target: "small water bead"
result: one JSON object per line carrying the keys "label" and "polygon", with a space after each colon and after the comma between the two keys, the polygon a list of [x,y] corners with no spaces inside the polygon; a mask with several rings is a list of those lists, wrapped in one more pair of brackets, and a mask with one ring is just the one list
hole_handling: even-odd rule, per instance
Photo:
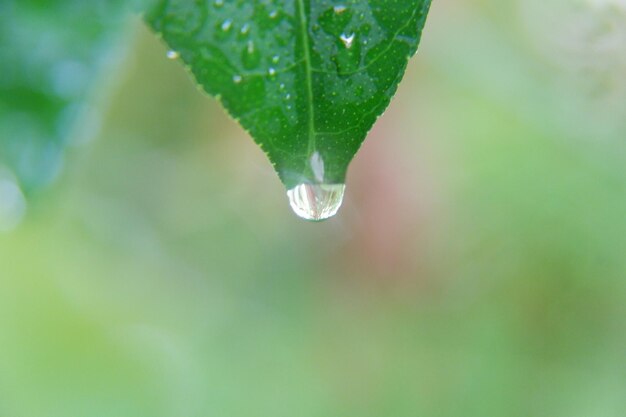
{"label": "small water bead", "polygon": [[274,76],[276,74],[276,70],[272,67],[271,66],[268,70],[268,74],[271,76]]}
{"label": "small water bead", "polygon": [[240,31],[241,34],[244,35],[248,34],[250,29],[250,25],[247,23],[243,25]]}
{"label": "small water bead", "polygon": [[167,50],[166,56],[168,59],[173,60],[178,59],[180,56],[179,52],[178,52],[174,50],[169,50],[168,52]]}
{"label": "small water bead", "polygon": [[223,6],[224,4],[224,0],[214,0],[216,1],[214,3],[215,7],[219,8]]}
{"label": "small water bead", "polygon": [[257,50],[253,41],[250,39],[242,52],[242,63],[244,68],[248,70],[254,70],[258,69],[261,63],[262,56],[259,50]]}
{"label": "small water bead", "polygon": [[342,33],[340,37],[341,42],[342,41],[346,48],[348,48],[348,49],[352,47],[355,37],[355,33],[348,34],[344,33]]}
{"label": "small water bead", "polygon": [[270,12],[269,17],[272,19],[274,19],[279,16],[277,15],[279,14],[278,10],[274,10]]}
{"label": "small water bead", "polygon": [[280,60],[280,56],[278,55],[274,55],[272,58],[272,62],[274,63],[278,63]]}
{"label": "small water bead", "polygon": [[282,83],[279,85],[279,89],[281,90],[284,90],[286,87],[284,83]]}
{"label": "small water bead", "polygon": [[287,191],[287,195],[292,209],[296,215],[306,220],[315,221],[320,221],[335,216],[342,204],[345,191],[345,184],[301,184]]}
{"label": "small water bead", "polygon": [[347,9],[347,7],[343,5],[336,5],[338,6],[334,6],[334,9],[333,7],[335,13],[340,14],[346,11]]}
{"label": "small water bead", "polygon": [[242,76],[238,75],[234,75],[233,77],[233,81],[236,85],[237,84],[241,83],[243,79]]}
{"label": "small water bead", "polygon": [[227,19],[222,23],[221,28],[224,31],[229,31],[231,28],[233,23],[231,19]]}

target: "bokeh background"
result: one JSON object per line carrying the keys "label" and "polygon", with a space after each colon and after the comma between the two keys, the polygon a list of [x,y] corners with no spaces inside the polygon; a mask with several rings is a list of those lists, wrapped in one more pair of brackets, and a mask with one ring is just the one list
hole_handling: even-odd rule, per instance
{"label": "bokeh background", "polygon": [[2,0],[0,12],[0,417],[373,416],[626,417],[626,3],[621,0],[435,0],[420,50],[387,113],[381,118],[350,169],[345,207],[335,219],[319,224],[304,223],[290,212],[283,188],[261,150],[213,101],[199,92],[178,62],[166,59],[166,49],[137,18],[114,17],[115,2]]}

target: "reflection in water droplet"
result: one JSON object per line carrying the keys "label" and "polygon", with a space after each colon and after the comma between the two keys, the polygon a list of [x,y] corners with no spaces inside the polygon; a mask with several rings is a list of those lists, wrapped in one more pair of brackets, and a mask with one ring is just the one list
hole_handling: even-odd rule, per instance
{"label": "reflection in water droplet", "polygon": [[354,33],[348,34],[343,33],[340,37],[341,40],[344,44],[346,48],[351,48],[355,38],[355,34]]}
{"label": "reflection in water droplet", "polygon": [[269,16],[271,19],[275,19],[278,15],[278,10],[274,10],[270,12]]}
{"label": "reflection in water droplet", "polygon": [[237,84],[241,83],[242,79],[242,76],[238,75],[234,75],[233,78],[233,82]]}
{"label": "reflection in water droplet", "polygon": [[345,190],[345,184],[300,184],[287,192],[291,207],[298,216],[304,219],[314,221],[319,221],[327,219],[335,215],[342,204]]}
{"label": "reflection in water droplet", "polygon": [[173,60],[178,59],[180,55],[177,51],[173,50],[168,50],[166,54],[167,58]]}
{"label": "reflection in water droplet", "polygon": [[224,4],[224,0],[215,0],[215,2],[214,3],[216,7],[222,7]]}
{"label": "reflection in water droplet", "polygon": [[272,67],[270,67],[268,71],[268,73],[270,76],[274,76],[276,74],[276,70]]}
{"label": "reflection in water droplet", "polygon": [[334,7],[334,12],[338,14],[342,13],[347,10],[347,7],[343,5],[338,5]]}
{"label": "reflection in water droplet", "polygon": [[250,29],[250,25],[247,23],[243,25],[240,31],[241,34],[244,35],[248,34],[248,33]]}
{"label": "reflection in water droplet", "polygon": [[310,160],[311,169],[314,175],[317,182],[323,183],[325,174],[325,166],[324,161],[320,153],[316,151],[311,157]]}
{"label": "reflection in water droplet", "polygon": [[280,56],[278,55],[274,55],[272,58],[272,62],[274,63],[278,63],[280,59]]}

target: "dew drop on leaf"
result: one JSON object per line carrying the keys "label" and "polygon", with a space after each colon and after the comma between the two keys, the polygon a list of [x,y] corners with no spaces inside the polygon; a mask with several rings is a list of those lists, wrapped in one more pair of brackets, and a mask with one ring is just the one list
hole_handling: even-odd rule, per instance
{"label": "dew drop on leaf", "polygon": [[345,191],[345,184],[300,184],[286,192],[292,209],[296,215],[306,220],[319,221],[325,220],[334,216],[338,211],[342,204]]}
{"label": "dew drop on leaf", "polygon": [[221,28],[224,31],[229,31],[232,26],[232,21],[231,19],[227,19],[222,23]]}
{"label": "dew drop on leaf", "polygon": [[180,55],[177,51],[173,50],[168,50],[166,54],[167,58],[173,60],[178,59]]}
{"label": "dew drop on leaf", "polygon": [[345,46],[348,49],[352,47],[355,38],[355,34],[353,33],[349,34],[343,33],[340,37],[341,40]]}

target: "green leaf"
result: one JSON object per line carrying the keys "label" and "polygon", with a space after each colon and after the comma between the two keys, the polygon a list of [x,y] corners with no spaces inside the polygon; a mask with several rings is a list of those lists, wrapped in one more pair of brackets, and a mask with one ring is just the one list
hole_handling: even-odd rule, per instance
{"label": "green leaf", "polygon": [[405,71],[409,57],[416,52],[431,0],[160,0],[146,16],[148,22],[163,38],[172,50],[171,57],[180,57],[205,91],[221,100],[225,108],[245,128],[268,155],[288,190],[300,184],[344,184],[348,166],[374,123],[389,104]]}

